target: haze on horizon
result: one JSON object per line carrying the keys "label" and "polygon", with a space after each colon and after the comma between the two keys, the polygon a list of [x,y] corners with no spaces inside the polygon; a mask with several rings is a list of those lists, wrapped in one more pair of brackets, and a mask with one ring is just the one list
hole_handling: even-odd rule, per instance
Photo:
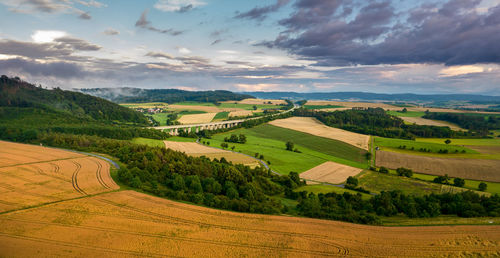
{"label": "haze on horizon", "polygon": [[68,88],[118,87],[171,88],[190,90],[224,89],[234,91],[285,91],[308,92],[359,91],[382,93],[462,93],[500,95],[500,0],[375,0],[371,1],[351,0],[273,0],[266,1],[194,0],[97,1],[93,0],[0,0],[0,73],[49,86]]}

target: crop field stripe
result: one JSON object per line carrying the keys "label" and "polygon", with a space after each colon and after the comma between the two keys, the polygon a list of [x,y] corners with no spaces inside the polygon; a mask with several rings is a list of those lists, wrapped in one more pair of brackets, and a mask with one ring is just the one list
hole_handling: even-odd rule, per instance
{"label": "crop field stripe", "polygon": [[137,256],[163,257],[177,257],[175,256],[167,255],[151,253],[137,252],[125,250],[117,249],[106,247],[101,247],[91,246],[69,242],[63,241],[46,239],[42,238],[27,236],[8,234],[0,232],[0,236],[21,239],[35,242],[39,242],[53,245],[62,246],[73,247],[91,250],[95,250],[109,253],[120,254],[125,254]]}
{"label": "crop field stripe", "polygon": [[76,165],[76,169],[72,175],[72,184],[74,189],[81,194],[86,195],[88,195],[85,191],[78,186],[77,176],[81,169],[81,164],[77,163],[79,162],[72,161],[70,161]]}
{"label": "crop field stripe", "polygon": [[[160,234],[149,233],[115,229],[92,226],[70,225],[59,223],[50,222],[34,221],[18,219],[6,218],[2,218],[7,220],[41,225],[83,229],[106,232],[110,232],[114,233],[135,235],[162,239],[173,239],[181,241],[186,241],[191,242],[217,245],[238,247],[249,248],[255,248],[267,250],[278,251],[283,251],[299,253],[310,254],[322,255],[327,256],[335,256],[331,252],[325,251],[306,250],[295,248],[289,248],[283,247],[271,246],[252,244],[248,244],[233,242],[212,240],[177,236],[167,236]],[[345,248],[340,249],[337,245],[331,245],[337,249],[338,254],[343,254],[346,252]],[[55,240],[50,240],[46,239],[49,241],[53,241]]]}
{"label": "crop field stripe", "polygon": [[[277,234],[289,236],[304,237],[310,237],[324,239],[329,239],[328,236],[316,235],[315,234],[299,233],[280,231],[271,230],[253,229],[246,229],[237,227],[220,225],[201,222],[175,217],[168,215],[145,210],[138,209],[130,206],[124,206],[118,203],[105,199],[95,199],[97,200],[119,208],[126,209],[156,217],[168,219],[179,223],[183,223],[189,225],[196,224],[196,225],[212,227],[229,230],[244,232],[254,232],[272,234]],[[156,205],[158,203],[153,201]]]}
{"label": "crop field stripe", "polygon": [[106,184],[102,178],[101,169],[102,171],[102,165],[98,160],[92,159],[93,162],[97,165],[96,176],[96,177],[98,181],[103,187],[107,189],[111,189],[111,187],[110,187]]}
{"label": "crop field stripe", "polygon": [[33,196],[38,197],[50,199],[57,200],[59,200],[59,198],[51,196],[44,195],[36,193],[29,192],[24,190],[10,185],[5,183],[0,182],[0,187],[15,192],[23,193],[24,194]]}

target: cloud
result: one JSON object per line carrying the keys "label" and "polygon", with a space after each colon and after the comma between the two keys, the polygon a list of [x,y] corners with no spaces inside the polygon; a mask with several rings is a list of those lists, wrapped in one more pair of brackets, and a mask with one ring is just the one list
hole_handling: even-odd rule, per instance
{"label": "cloud", "polygon": [[157,9],[166,12],[178,12],[182,13],[187,12],[191,10],[196,7],[205,5],[206,3],[202,1],[196,0],[160,0],[153,6]]}
{"label": "cloud", "polygon": [[82,12],[78,17],[81,19],[86,20],[90,20],[92,18],[89,13],[90,12]]}
{"label": "cloud", "polygon": [[64,79],[75,78],[80,78],[84,77],[86,73],[83,68],[75,64],[71,63],[58,61],[56,62],[40,62],[33,60],[27,60],[19,58],[14,59],[0,60],[0,70],[7,72],[18,74],[28,74],[33,76],[55,77]]}
{"label": "cloud", "polygon": [[139,20],[136,21],[135,26],[144,29],[164,34],[168,34],[174,36],[176,36],[181,34],[184,32],[171,29],[159,29],[153,26],[149,20],[147,20],[147,15],[149,11],[149,10],[146,9],[141,15],[139,19]]}
{"label": "cloud", "polygon": [[87,20],[91,19],[89,12],[86,12],[75,6],[78,4],[88,7],[99,8],[106,7],[106,5],[102,3],[92,0],[88,1],[78,0],[21,0],[23,1],[15,0],[5,0],[0,3],[7,6],[8,6],[10,11],[14,12],[31,14],[36,13],[56,14],[61,13],[74,13],[81,19]]}
{"label": "cloud", "polygon": [[190,54],[191,52],[192,51],[187,48],[183,47],[177,47],[178,52],[182,54]]}
{"label": "cloud", "polygon": [[239,19],[252,19],[256,20],[261,21],[265,19],[269,13],[278,11],[279,9],[287,4],[288,4],[289,0],[277,0],[275,4],[262,7],[256,7],[246,12],[240,13],[233,17]]}
{"label": "cloud", "polygon": [[109,28],[104,31],[103,32],[104,35],[112,36],[115,35],[119,35],[120,33],[120,32],[114,29],[110,28]]}
{"label": "cloud", "polygon": [[202,57],[194,56],[188,56],[176,57],[167,53],[161,52],[148,52],[145,56],[157,58],[164,59],[174,60],[182,62],[184,65],[188,65],[195,68],[200,69],[202,69],[213,68],[214,66],[210,64],[210,60],[206,58]]}
{"label": "cloud", "polygon": [[500,63],[500,14],[500,3],[483,13],[476,13],[476,8],[481,0],[450,0],[441,5],[424,4],[413,8],[404,13],[397,14],[391,1],[371,1],[360,5],[348,0],[319,1],[315,0],[299,0],[294,4],[295,11],[288,17],[278,22],[286,28],[272,41],[262,42],[256,45],[283,49],[304,59],[315,61],[317,65],[334,66],[422,63],[443,63],[449,65],[462,65],[480,63]]}
{"label": "cloud", "polygon": [[55,40],[53,39],[64,37],[68,34],[67,33],[63,31],[53,31],[37,30],[31,37],[35,43],[47,43],[52,42]]}
{"label": "cloud", "polygon": [[213,41],[210,45],[214,45],[219,43],[223,40],[221,39],[217,39]]}
{"label": "cloud", "polygon": [[454,66],[443,69],[440,72],[440,76],[445,77],[451,77],[463,75],[476,73],[480,73],[484,72],[484,68],[480,66],[468,65],[464,65],[466,66]]}

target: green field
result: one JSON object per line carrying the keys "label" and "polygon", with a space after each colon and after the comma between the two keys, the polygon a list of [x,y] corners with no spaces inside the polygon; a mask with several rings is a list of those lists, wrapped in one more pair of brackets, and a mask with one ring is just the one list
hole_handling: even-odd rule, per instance
{"label": "green field", "polygon": [[[451,141],[450,145],[468,145],[487,146],[500,146],[500,139],[451,139]],[[447,139],[439,138],[418,138],[417,137],[416,142],[429,143],[442,143]]]}
{"label": "green field", "polygon": [[334,105],[304,105],[304,108],[307,109],[320,109],[337,108],[341,108],[344,106]]}
{"label": "green field", "polygon": [[[375,137],[375,145],[381,147],[382,150],[388,150],[398,152],[410,153],[415,154],[423,154],[435,156],[447,156],[463,154],[478,154],[478,152],[468,148],[460,146],[452,145],[456,139],[451,139],[452,143],[448,145],[444,143],[445,139],[439,141],[431,142],[416,141],[399,139],[391,138]],[[439,150],[448,150],[448,154],[443,154],[439,153],[438,154]],[[422,148],[431,150],[431,152],[424,152],[418,151]],[[406,149],[400,149],[399,146],[406,146]],[[466,153],[462,153],[463,150]],[[458,151],[458,153],[454,152]]]}
{"label": "green field", "polygon": [[[486,192],[493,194],[500,194],[500,183],[492,182],[484,182],[487,184],[487,188]],[[479,183],[484,181],[482,181],[465,179],[465,184],[464,188],[477,191]],[[414,173],[412,178],[414,178],[431,182],[437,176],[431,175],[417,173]],[[449,181],[453,183],[453,178]]]}
{"label": "green field", "polygon": [[415,111],[409,111],[402,113],[404,112],[394,111],[386,111],[387,114],[399,117],[421,117],[425,115],[425,112]]}
{"label": "green field", "polygon": [[432,183],[399,176],[391,174],[385,174],[377,172],[368,171],[358,176],[359,183],[359,187],[360,186],[372,192],[377,193],[384,191],[399,190],[406,194],[421,195],[433,193],[440,193],[441,185],[439,184]]}
{"label": "green field", "polygon": [[229,114],[229,112],[218,112],[215,116],[212,121],[224,120],[228,118]]}
{"label": "green field", "polygon": [[[357,194],[359,192],[335,186],[319,184],[315,185],[310,185],[302,186],[294,190],[295,192],[299,192],[303,191],[312,192],[316,194],[322,193],[324,194],[334,192],[338,194],[342,194],[345,192],[353,194]],[[360,193],[363,196],[363,199],[368,199],[372,196],[364,193]]]}
{"label": "green field", "polygon": [[167,141],[182,142],[194,142],[198,139],[195,138],[192,138],[176,136],[172,136],[167,139]]}
{"label": "green field", "polygon": [[406,216],[398,215],[399,216],[386,217],[382,216],[380,217],[381,221],[384,226],[420,226],[443,225],[500,225],[500,217],[483,217],[465,218],[456,216],[448,215],[441,215],[437,217],[431,218],[410,218]]}
{"label": "green field", "polygon": [[157,114],[150,115],[153,119],[159,122],[161,126],[166,125],[168,120],[169,120],[168,115],[168,113],[155,113]]}
{"label": "green field", "polygon": [[[368,162],[363,155],[364,151],[341,142],[328,139],[269,125],[262,125],[249,129],[239,129],[224,133],[212,136],[212,139],[208,139],[212,146],[220,147],[223,142],[225,137],[229,137],[232,134],[245,134],[247,138],[247,144],[228,143],[230,147],[235,146],[235,151],[241,152],[252,156],[256,153],[264,155],[264,160],[269,161],[271,168],[282,174],[287,174],[291,171],[299,172],[303,172],[327,161],[332,161],[360,168],[367,168]],[[286,150],[285,143],[289,140],[293,141],[295,145],[302,153],[298,153]]]}
{"label": "green field", "polygon": [[150,139],[146,138],[134,138],[133,140],[132,138],[132,143],[139,144],[147,145],[149,146],[156,147],[160,147],[164,148],[165,146],[163,140]]}

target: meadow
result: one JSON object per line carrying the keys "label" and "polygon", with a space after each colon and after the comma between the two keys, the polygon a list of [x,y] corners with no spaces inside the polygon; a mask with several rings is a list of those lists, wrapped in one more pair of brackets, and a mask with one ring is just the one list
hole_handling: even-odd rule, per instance
{"label": "meadow", "polygon": [[385,113],[395,116],[402,117],[421,117],[425,115],[425,112],[419,111],[412,111],[402,112],[393,110],[389,110]]}
{"label": "meadow", "polygon": [[[478,152],[466,147],[450,144],[445,144],[444,141],[448,139],[441,139],[441,141],[437,141],[431,142],[406,140],[393,138],[374,137],[375,146],[379,146],[383,150],[387,149],[391,151],[397,152],[417,154],[422,154],[441,157],[446,156],[454,157],[455,154],[478,154]],[[440,150],[446,150],[448,154],[439,153]],[[429,152],[423,152],[419,149],[426,149],[431,151]],[[457,139],[451,139],[451,142],[454,143]],[[405,146],[406,147],[403,149],[399,147]]]}
{"label": "meadow", "polygon": [[[247,138],[246,144],[228,143],[230,147],[235,146],[235,151],[244,153],[252,156],[256,153],[264,156],[264,160],[270,163],[271,168],[282,174],[287,174],[291,171],[299,172],[303,172],[327,161],[331,161],[359,168],[366,168],[368,163],[363,155],[364,151],[341,142],[307,134],[283,128],[267,125],[262,125],[247,129],[239,129],[224,133],[211,136],[213,139],[206,139],[211,143],[210,146],[215,146],[220,147],[220,144],[224,142],[224,138],[228,137],[232,134],[245,134]],[[291,151],[287,151],[285,145],[288,140],[294,142],[295,146],[301,153]]]}

